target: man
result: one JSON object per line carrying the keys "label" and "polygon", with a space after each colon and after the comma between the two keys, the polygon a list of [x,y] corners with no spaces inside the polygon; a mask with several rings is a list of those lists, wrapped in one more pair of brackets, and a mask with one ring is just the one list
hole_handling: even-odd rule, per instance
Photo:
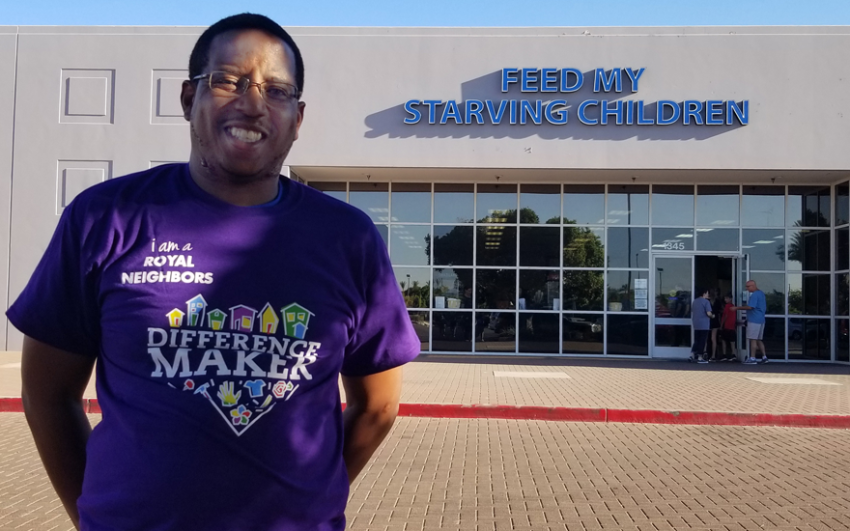
{"label": "man", "polygon": [[[766,309],[766,298],[764,293],[757,288],[757,283],[753,280],[748,280],[745,284],[746,289],[750,294],[746,305],[734,307],[735,310],[747,310],[747,315],[746,334],[749,341],[749,357],[742,362],[746,364],[767,363],[768,359],[763,341]],[[754,356],[760,350],[762,355],[758,360]]]}
{"label": "man", "polygon": [[703,354],[706,349],[706,341],[708,337],[710,328],[710,321],[714,316],[709,298],[709,289],[698,288],[695,292],[699,294],[694,300],[692,306],[692,321],[694,332],[694,340],[691,352],[690,361],[697,361],[697,363],[704,364],[708,363]]}
{"label": "man", "polygon": [[[161,530],[205,529],[342,530],[349,485],[389,431],[398,409],[402,365],[418,355],[420,345],[412,328],[381,237],[366,214],[278,174],[303,121],[303,63],[297,46],[281,27],[260,15],[242,14],[219,21],[201,35],[190,57],[190,79],[183,84],[181,99],[191,136],[190,163],[163,166],[101,184],[83,192],[64,212],[51,243],[24,292],[7,314],[25,336],[22,367],[24,408],[48,475],[74,523],[82,529]],[[92,432],[80,400],[97,359],[97,392],[104,419]],[[342,413],[338,385],[341,373],[348,406]]]}

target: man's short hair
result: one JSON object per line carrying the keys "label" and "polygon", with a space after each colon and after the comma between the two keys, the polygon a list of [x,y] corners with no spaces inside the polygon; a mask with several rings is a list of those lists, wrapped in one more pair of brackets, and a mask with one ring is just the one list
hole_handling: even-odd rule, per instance
{"label": "man's short hair", "polygon": [[203,70],[208,66],[211,45],[215,37],[226,32],[236,30],[259,30],[279,38],[291,49],[295,57],[296,69],[295,75],[297,88],[299,93],[303,92],[304,78],[304,67],[302,57],[299,49],[290,35],[278,24],[266,16],[250,13],[243,13],[224,18],[213,24],[202,33],[191,52],[189,63],[189,79],[204,73]]}

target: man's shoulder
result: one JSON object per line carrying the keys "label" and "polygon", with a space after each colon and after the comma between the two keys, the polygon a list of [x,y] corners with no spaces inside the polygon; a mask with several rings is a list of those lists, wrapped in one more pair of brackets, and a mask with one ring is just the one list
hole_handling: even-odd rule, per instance
{"label": "man's shoulder", "polygon": [[292,181],[293,186],[301,196],[301,206],[303,211],[320,218],[324,221],[330,221],[338,223],[334,229],[344,231],[348,229],[360,230],[364,227],[374,226],[372,219],[360,209],[304,184]]}
{"label": "man's shoulder", "polygon": [[174,188],[183,172],[187,171],[185,164],[167,164],[122,176],[99,183],[84,190],[77,195],[72,203],[76,208],[84,210],[98,209],[113,207],[129,201],[136,203],[144,203],[145,201],[164,200],[170,195],[167,191]]}

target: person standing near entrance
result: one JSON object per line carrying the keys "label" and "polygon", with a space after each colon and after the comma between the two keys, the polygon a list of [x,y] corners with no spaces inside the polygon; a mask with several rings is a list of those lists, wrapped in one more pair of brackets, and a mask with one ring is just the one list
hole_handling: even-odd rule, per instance
{"label": "person standing near entrance", "polygon": [[[725,297],[725,303],[721,319],[720,337],[723,353],[723,361],[738,361],[736,344],[737,342],[737,311],[734,305],[732,293],[727,293]],[[727,356],[727,342],[730,349]]]}
{"label": "person standing near entrance", "polygon": [[[735,310],[747,310],[747,338],[749,341],[749,357],[742,362],[746,364],[767,363],[768,359],[763,341],[763,337],[765,324],[766,304],[766,298],[764,292],[758,289],[755,280],[748,280],[745,285],[746,289],[750,294],[747,305],[735,307]],[[762,356],[757,360],[754,356],[760,349]]]}
{"label": "person standing near entrance", "polygon": [[706,345],[706,341],[709,334],[710,326],[710,321],[714,316],[709,298],[709,290],[701,288],[695,292],[701,294],[694,301],[692,305],[692,320],[694,331],[694,341],[691,352],[691,361],[695,360],[699,363],[703,364],[708,362],[703,355]]}

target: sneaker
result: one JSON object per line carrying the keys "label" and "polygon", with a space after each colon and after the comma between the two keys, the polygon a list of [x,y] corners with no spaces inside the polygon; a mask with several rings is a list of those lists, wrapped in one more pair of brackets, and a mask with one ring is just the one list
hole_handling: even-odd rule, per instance
{"label": "sneaker", "polygon": [[756,364],[758,363],[756,359],[752,357],[748,357],[750,358],[747,358],[741,363],[746,364]]}
{"label": "sneaker", "polygon": [[761,364],[765,364],[769,362],[769,359],[765,356],[757,360],[757,363]]}
{"label": "sneaker", "polygon": [[692,354],[688,359],[687,361],[690,363],[695,362],[696,360],[694,356]]}
{"label": "sneaker", "polygon": [[716,363],[718,360],[717,358],[711,357],[713,358],[709,358],[708,362],[712,363]]}
{"label": "sneaker", "polygon": [[708,364],[709,362],[709,361],[704,359],[703,357],[699,357],[699,358],[697,361],[698,364]]}
{"label": "sneaker", "polygon": [[722,361],[731,362],[736,362],[739,360],[734,356],[728,356]]}

